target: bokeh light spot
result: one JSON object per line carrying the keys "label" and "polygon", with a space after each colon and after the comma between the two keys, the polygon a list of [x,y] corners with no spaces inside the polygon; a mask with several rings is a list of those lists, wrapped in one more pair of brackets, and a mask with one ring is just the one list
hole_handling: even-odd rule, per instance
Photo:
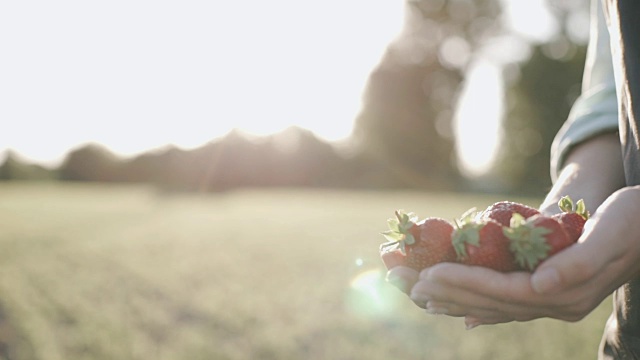
{"label": "bokeh light spot", "polygon": [[455,36],[451,36],[444,40],[440,48],[439,54],[441,63],[445,66],[456,68],[463,68],[469,59],[471,52],[470,46],[466,40],[461,37]]}
{"label": "bokeh light spot", "polygon": [[479,62],[472,65],[470,70],[460,98],[460,102],[455,115],[455,132],[458,140],[456,143],[461,169],[464,174],[471,177],[480,176],[488,172],[493,164],[501,139],[501,128],[500,123],[504,111],[503,104],[504,90],[500,70],[491,62]]}

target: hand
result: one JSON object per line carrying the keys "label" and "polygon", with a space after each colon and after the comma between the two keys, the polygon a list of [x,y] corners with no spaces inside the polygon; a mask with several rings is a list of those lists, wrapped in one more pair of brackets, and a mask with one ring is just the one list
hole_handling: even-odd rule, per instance
{"label": "hand", "polygon": [[493,324],[514,321],[525,321],[546,317],[570,321],[578,321],[587,315],[618,287],[638,275],[640,268],[640,222],[636,219],[640,209],[640,187],[630,187],[618,191],[612,195],[599,207],[585,226],[585,231],[577,244],[548,259],[532,274],[524,272],[500,273],[489,269],[450,263],[442,263],[422,271],[416,281],[406,269],[391,270],[388,275],[389,281],[403,279],[405,288],[413,285],[409,293],[414,302],[429,312],[466,317],[465,322],[469,328],[483,324]]}

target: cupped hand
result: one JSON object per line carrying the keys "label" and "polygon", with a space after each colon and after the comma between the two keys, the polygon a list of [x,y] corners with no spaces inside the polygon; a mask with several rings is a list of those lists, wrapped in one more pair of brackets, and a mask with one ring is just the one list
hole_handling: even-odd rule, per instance
{"label": "cupped hand", "polygon": [[424,270],[416,277],[417,272],[408,268],[392,269],[388,275],[389,282],[397,283],[402,290],[408,293],[414,302],[429,312],[464,317],[468,327],[514,321],[525,321],[546,317],[569,321],[578,321],[586,316],[617,288],[638,275],[640,271],[640,221],[637,216],[640,212],[640,187],[628,187],[614,193],[599,207],[587,223],[579,242],[543,262],[533,274],[525,272],[501,273],[485,268],[475,267],[452,263],[441,263]]}

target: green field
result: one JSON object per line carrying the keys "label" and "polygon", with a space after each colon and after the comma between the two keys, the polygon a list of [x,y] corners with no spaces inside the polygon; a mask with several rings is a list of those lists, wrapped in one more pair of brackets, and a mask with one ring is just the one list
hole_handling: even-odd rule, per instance
{"label": "green field", "polygon": [[401,192],[372,192],[285,190],[232,192],[220,194],[165,194],[151,188],[93,185],[0,185],[0,359],[72,360],[79,359],[399,359],[594,359],[602,329],[611,307],[608,300],[582,322],[570,323],[548,320],[480,327],[466,332],[462,319],[427,315],[383,280],[383,270],[376,254],[386,219],[398,208],[414,211],[423,217],[430,215],[452,218],[471,207],[483,208],[499,197]]}

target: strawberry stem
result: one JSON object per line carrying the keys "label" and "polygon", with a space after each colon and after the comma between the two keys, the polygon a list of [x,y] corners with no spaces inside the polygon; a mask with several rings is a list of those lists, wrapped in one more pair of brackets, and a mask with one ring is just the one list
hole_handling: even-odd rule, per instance
{"label": "strawberry stem", "polygon": [[576,208],[575,212],[579,215],[582,216],[585,220],[589,219],[590,215],[586,208],[586,207],[585,203],[583,199],[580,199],[576,204]]}
{"label": "strawberry stem", "polygon": [[479,246],[480,237],[479,232],[483,224],[478,222],[473,221],[477,214],[476,208],[471,208],[464,213],[459,220],[454,221],[456,228],[452,236],[452,244],[459,260],[460,259],[467,257],[466,244],[470,244],[475,246]]}
{"label": "strawberry stem", "polygon": [[533,271],[542,260],[546,259],[551,248],[547,243],[545,237],[551,230],[544,227],[538,227],[534,225],[535,217],[526,219],[519,214],[515,213],[511,219],[510,227],[503,229],[504,234],[510,241],[510,251],[514,254],[516,261],[520,267]]}
{"label": "strawberry stem", "polygon": [[562,212],[567,213],[575,213],[581,216],[586,220],[588,219],[590,215],[586,208],[585,203],[583,199],[578,200],[575,205],[569,196],[564,196],[558,201],[558,206]]}
{"label": "strawberry stem", "polygon": [[568,196],[564,196],[558,201],[558,206],[562,212],[569,213],[573,212],[574,210],[574,204],[570,197]]}
{"label": "strawberry stem", "polygon": [[395,218],[389,218],[387,221],[389,229],[381,234],[390,241],[386,246],[396,245],[400,248],[402,252],[406,254],[405,245],[413,245],[416,241],[410,230],[415,224],[418,218],[414,213],[406,213],[402,210],[397,210],[395,213]]}

